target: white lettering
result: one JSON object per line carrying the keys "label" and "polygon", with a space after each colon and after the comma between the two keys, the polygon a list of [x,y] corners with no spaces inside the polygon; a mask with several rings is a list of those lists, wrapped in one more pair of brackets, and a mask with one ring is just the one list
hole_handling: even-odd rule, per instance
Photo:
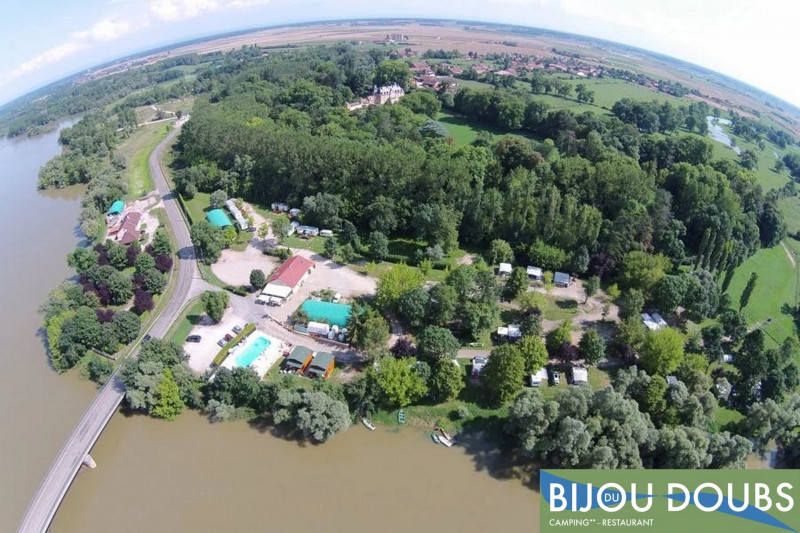
{"label": "white lettering", "polygon": [[743,504],[738,507],[734,505],[733,488],[733,483],[728,483],[727,497],[728,499],[728,505],[730,509],[736,512],[740,512],[744,510],[748,507],[749,501],[749,490],[750,484],[745,482],[744,487],[744,497]]}
{"label": "white lettering", "polygon": [[[723,494],[721,489],[714,483],[707,482],[701,484],[695,489],[694,494],[695,503],[698,509],[705,512],[712,512],[717,510],[721,506],[723,499]],[[709,507],[704,505],[700,502],[700,496],[704,488],[712,489],[717,495],[717,499],[714,505]]]}
{"label": "white lettering", "polygon": [[[616,483],[606,483],[600,487],[597,497],[598,504],[605,512],[616,512],[625,506],[627,496],[622,486]],[[619,492],[615,494],[606,494],[607,489],[613,489]],[[605,505],[609,501],[614,503],[618,503],[616,507]]]}
{"label": "white lettering", "polygon": [[[558,512],[562,511],[566,509],[567,503],[566,499],[564,496],[564,487],[559,484],[550,483],[550,510],[553,512]],[[555,502],[562,502],[558,504]]]}
{"label": "white lettering", "polygon": [[771,498],[769,496],[769,485],[762,483],[755,483],[755,492],[754,505],[759,509],[763,511],[767,511],[771,508],[772,504]]}
{"label": "white lettering", "polygon": [[[591,496],[592,492],[592,483],[588,483],[586,493],[586,505],[582,508],[578,509],[579,512],[586,512],[590,510],[592,506]],[[573,505],[577,505],[577,500],[578,502],[576,495],[573,498]]]}
{"label": "white lettering", "polygon": [[783,491],[784,488],[789,490],[793,489],[793,485],[787,482],[779,484],[776,491],[779,496],[786,500],[787,504],[785,505],[781,503],[776,503],[776,507],[779,511],[783,512],[787,512],[793,509],[794,501],[792,496],[788,494]]}
{"label": "white lettering", "polygon": [[683,485],[678,483],[668,483],[668,495],[670,496],[676,493],[673,491],[676,489],[684,493],[684,501],[680,504],[676,505],[676,500],[669,498],[668,501],[668,512],[682,511],[689,505],[690,501],[690,493],[688,489]]}
{"label": "white lettering", "polygon": [[647,503],[644,507],[640,507],[637,502],[637,486],[634,482],[631,487],[631,502],[633,509],[639,512],[646,512],[652,507],[653,501],[652,494],[653,496],[653,487],[652,483],[647,483],[647,494],[651,497],[646,498]]}

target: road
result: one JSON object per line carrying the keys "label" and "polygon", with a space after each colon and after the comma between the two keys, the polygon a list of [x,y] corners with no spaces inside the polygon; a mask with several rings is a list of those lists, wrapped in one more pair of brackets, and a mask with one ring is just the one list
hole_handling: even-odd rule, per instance
{"label": "road", "polygon": [[[111,418],[124,398],[124,390],[119,373],[115,372],[93,400],[67,439],[34,495],[20,523],[18,531],[22,533],[42,533],[47,530],[59,506],[83,462]],[[176,319],[187,301],[207,288],[206,284],[200,279],[189,234],[189,229],[174,194],[170,189],[160,164],[160,158],[164,149],[180,130],[175,128],[154,150],[149,160],[150,168],[158,193],[162,196],[167,215],[178,245],[177,280],[172,297],[149,329],[149,335],[158,338],[163,337]]]}

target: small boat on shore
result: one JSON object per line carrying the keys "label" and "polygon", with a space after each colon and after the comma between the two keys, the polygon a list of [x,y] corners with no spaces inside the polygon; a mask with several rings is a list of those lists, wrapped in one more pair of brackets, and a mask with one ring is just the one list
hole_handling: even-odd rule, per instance
{"label": "small boat on shore", "polygon": [[456,444],[456,440],[448,433],[442,428],[438,428],[442,436],[449,441],[450,441],[451,445]]}
{"label": "small boat on shore", "polygon": [[448,438],[441,435],[438,435],[438,441],[442,444],[449,448],[453,446],[454,442],[449,439]]}
{"label": "small boat on shore", "polygon": [[371,431],[375,431],[376,427],[370,420],[365,417],[362,417],[361,420],[364,426]]}
{"label": "small boat on shore", "polygon": [[401,424],[405,424],[405,413],[404,409],[400,409],[398,413],[398,422]]}
{"label": "small boat on shore", "polygon": [[430,435],[431,439],[435,444],[439,444],[440,443],[439,436],[434,432],[433,431]]}

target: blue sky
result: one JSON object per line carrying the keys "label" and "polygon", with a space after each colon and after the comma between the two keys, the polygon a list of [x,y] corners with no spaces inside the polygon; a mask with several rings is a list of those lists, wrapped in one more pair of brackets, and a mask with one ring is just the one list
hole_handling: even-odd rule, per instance
{"label": "blue sky", "polygon": [[338,0],[0,0],[0,104],[76,71],[135,52],[191,38],[240,29],[314,20],[395,16],[469,19],[520,24],[593,36],[642,47],[696,63],[740,79],[800,106],[800,69],[800,33],[796,27],[800,16],[800,2],[781,0],[409,0]]}

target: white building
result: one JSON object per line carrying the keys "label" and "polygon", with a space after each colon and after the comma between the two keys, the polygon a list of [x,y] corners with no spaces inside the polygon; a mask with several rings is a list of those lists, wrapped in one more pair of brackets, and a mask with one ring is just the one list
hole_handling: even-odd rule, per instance
{"label": "white building", "polygon": [[498,275],[505,276],[511,275],[512,271],[512,265],[509,263],[500,263],[498,267]]}
{"label": "white building", "polygon": [[533,266],[527,266],[526,272],[529,278],[536,281],[542,281],[543,277],[543,272],[541,268]]}
{"label": "white building", "polygon": [[548,377],[546,368],[542,367],[539,371],[529,376],[530,382],[531,387],[539,387],[543,383],[548,381]]}
{"label": "white building", "polygon": [[588,378],[588,369],[580,367],[576,367],[572,369],[572,385],[585,385],[589,383]]}

